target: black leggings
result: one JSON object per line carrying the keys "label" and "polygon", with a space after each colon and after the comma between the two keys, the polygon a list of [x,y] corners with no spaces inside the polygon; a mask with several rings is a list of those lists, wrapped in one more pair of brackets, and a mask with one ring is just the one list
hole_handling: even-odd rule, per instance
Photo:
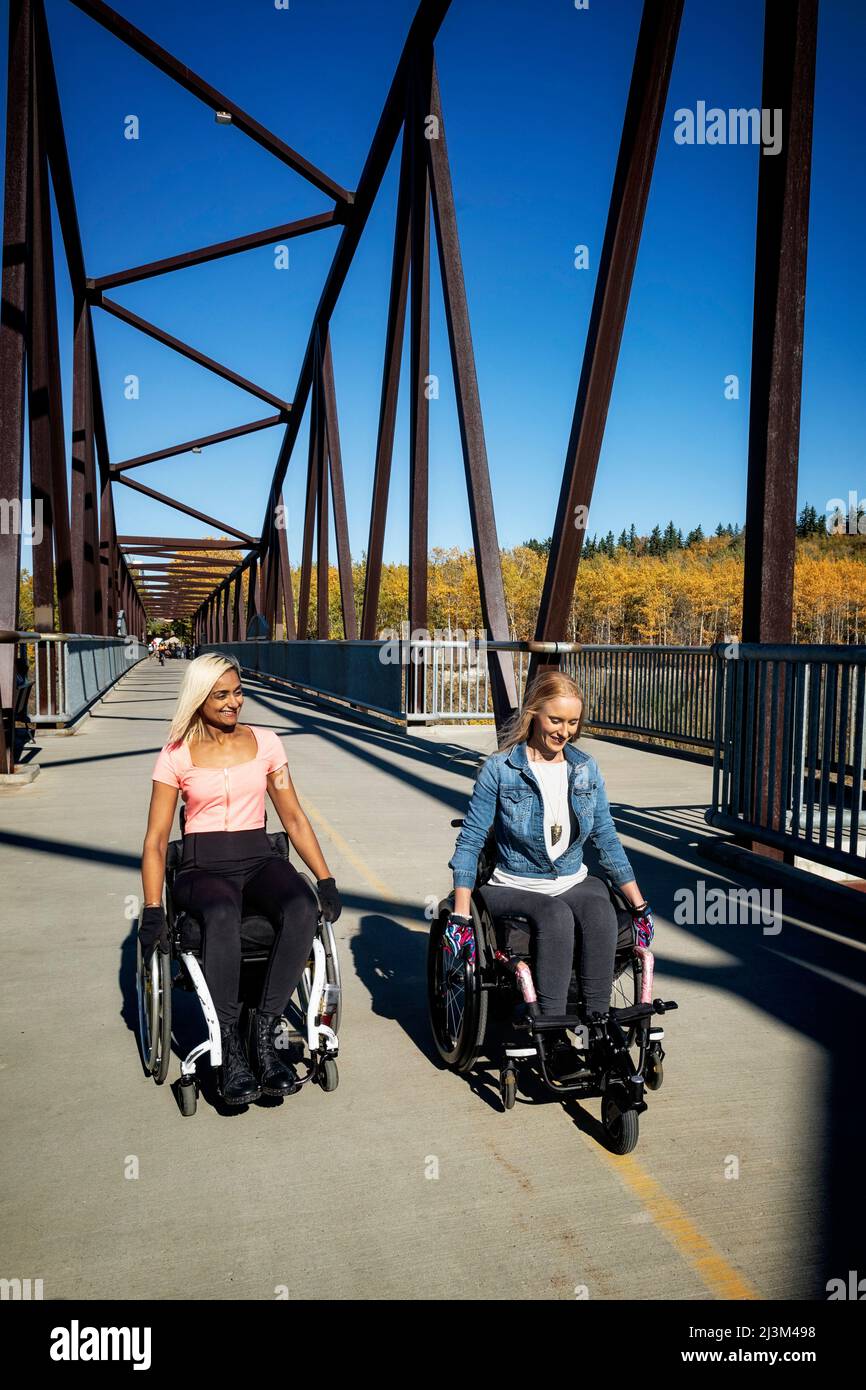
{"label": "black leggings", "polygon": [[579,947],[579,977],[586,1010],[606,1012],[610,1004],[618,930],[617,917],[606,886],[600,878],[590,875],[565,892],[555,896],[531,890],[486,884],[479,891],[493,916],[513,912],[527,916],[534,925],[536,993],[542,1014],[566,1014],[568,988],[575,954],[576,934]]}
{"label": "black leggings", "polygon": [[259,1007],[270,1014],[282,1014],[296,988],[309,957],[317,923],[317,903],[309,885],[289,862],[275,855],[263,830],[201,833],[184,837],[184,860],[172,887],[173,903],[200,922],[202,929],[202,968],[221,1025],[236,1023],[240,1012],[241,922],[244,915],[255,914],[265,917],[275,928],[275,939],[267,963]]}

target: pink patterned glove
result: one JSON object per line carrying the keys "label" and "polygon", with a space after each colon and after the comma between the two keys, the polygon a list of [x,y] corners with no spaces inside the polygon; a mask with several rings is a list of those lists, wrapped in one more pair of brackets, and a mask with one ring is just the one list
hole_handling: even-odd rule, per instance
{"label": "pink patterned glove", "polygon": [[468,948],[468,959],[474,963],[476,955],[474,930],[470,918],[452,913],[449,917],[444,936],[445,943],[455,958],[460,955],[464,947]]}
{"label": "pink patterned glove", "polygon": [[652,912],[647,903],[639,911],[633,912],[633,922],[636,934],[636,945],[644,949],[648,949],[654,937],[654,920]]}

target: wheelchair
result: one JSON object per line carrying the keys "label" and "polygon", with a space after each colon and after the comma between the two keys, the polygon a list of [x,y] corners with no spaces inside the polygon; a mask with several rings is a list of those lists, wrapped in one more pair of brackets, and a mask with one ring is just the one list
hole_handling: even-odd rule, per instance
{"label": "wheelchair", "polygon": [[[176,989],[196,994],[207,1026],[207,1036],[181,1060],[181,1075],[175,1091],[182,1116],[195,1115],[199,1090],[197,1064],[207,1056],[211,1067],[218,1067],[222,1062],[220,1025],[201,966],[202,927],[191,914],[173,907],[172,886],[182,863],[183,840],[170,841],[166,854],[165,904],[170,950],[155,949],[149,967],[143,963],[141,944],[137,942],[137,989],[140,1048],[144,1069],[159,1086],[167,1079],[171,1057],[172,1027],[172,992]],[[316,897],[318,908],[317,926],[309,958],[293,999],[288,1004],[275,1045],[286,1049],[293,1061],[304,1060],[308,1071],[299,1079],[302,1086],[313,1080],[327,1093],[338,1088],[338,1057],[342,995],[339,962],[331,923],[324,918],[315,885],[305,872],[301,874]],[[275,937],[273,925],[261,915],[245,914],[241,926],[241,1034],[247,1033],[251,976],[261,975]],[[288,860],[290,845],[285,831],[267,835],[274,853]]]}
{"label": "wheelchair", "polygon": [[[520,913],[491,914],[480,891],[492,873],[496,858],[492,828],[479,858],[479,869],[470,900],[471,929],[456,956],[444,936],[454,904],[454,892],[441,900],[429,934],[427,968],[428,1014],[436,1048],[442,1061],[456,1073],[468,1075],[482,1054],[499,1066],[499,1093],[504,1113],[515,1107],[519,1065],[533,1063],[546,1092],[579,1098],[601,1096],[601,1121],[610,1150],[623,1156],[635,1148],[639,1135],[639,1115],[647,1109],[644,1091],[656,1091],[663,1085],[664,1028],[652,1022],[653,1017],[678,1008],[675,1002],[651,998],[654,962],[652,952],[638,945],[628,904],[610,880],[605,880],[617,914],[619,930],[609,1015],[603,1044],[590,1054],[588,1032],[580,1013],[582,1002],[577,972],[573,968],[565,1016],[541,1015],[532,983],[532,922]],[[547,1044],[551,1034],[561,1034],[566,1029],[575,1035],[580,1064],[566,1081],[552,1075]],[[488,1047],[492,1022],[503,1024],[504,1041]],[[450,825],[460,828],[463,819],[454,819]]]}

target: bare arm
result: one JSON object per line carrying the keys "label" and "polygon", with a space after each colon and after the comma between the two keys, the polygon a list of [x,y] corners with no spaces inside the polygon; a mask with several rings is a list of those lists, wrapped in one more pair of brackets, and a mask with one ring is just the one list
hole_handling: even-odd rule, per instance
{"label": "bare arm", "polygon": [[178,790],[164,782],[154,781],[142,857],[141,873],[145,906],[162,906],[165,871],[166,854],[178,796]]}
{"label": "bare arm", "polygon": [[307,866],[318,880],[332,877],[311,824],[300,804],[288,770],[289,766],[285,765],[268,775],[267,782],[269,796],[292,845]]}

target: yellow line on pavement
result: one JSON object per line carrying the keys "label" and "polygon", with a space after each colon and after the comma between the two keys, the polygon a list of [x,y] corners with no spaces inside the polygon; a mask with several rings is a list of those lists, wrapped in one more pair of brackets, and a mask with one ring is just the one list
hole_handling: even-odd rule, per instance
{"label": "yellow line on pavement", "polygon": [[310,819],[330,838],[344,858],[348,860],[365,881],[387,900],[395,902],[399,901],[383,881],[370,871],[361,857],[313,804],[305,794],[301,799],[303,808]]}
{"label": "yellow line on pavement", "polygon": [[692,1266],[707,1289],[720,1300],[759,1300],[761,1296],[726,1260],[709,1239],[703,1236],[680,1205],[669,1197],[654,1178],[649,1175],[633,1156],[614,1156],[584,1134],[585,1141],[636,1197],[655,1223],[683,1258]]}
{"label": "yellow line on pavement", "polygon": [[[613,1155],[584,1134],[584,1141],[634,1195],[655,1224],[670,1241],[681,1256],[695,1271],[707,1289],[717,1298],[731,1300],[758,1300],[761,1296],[726,1260],[709,1239],[703,1236],[680,1205],[669,1197],[655,1179],[651,1177],[634,1157]],[[400,902],[384,882],[371,872],[361,857],[305,795],[301,801],[309,815],[331,840],[346,860],[351,863],[363,880],[386,900]]]}

